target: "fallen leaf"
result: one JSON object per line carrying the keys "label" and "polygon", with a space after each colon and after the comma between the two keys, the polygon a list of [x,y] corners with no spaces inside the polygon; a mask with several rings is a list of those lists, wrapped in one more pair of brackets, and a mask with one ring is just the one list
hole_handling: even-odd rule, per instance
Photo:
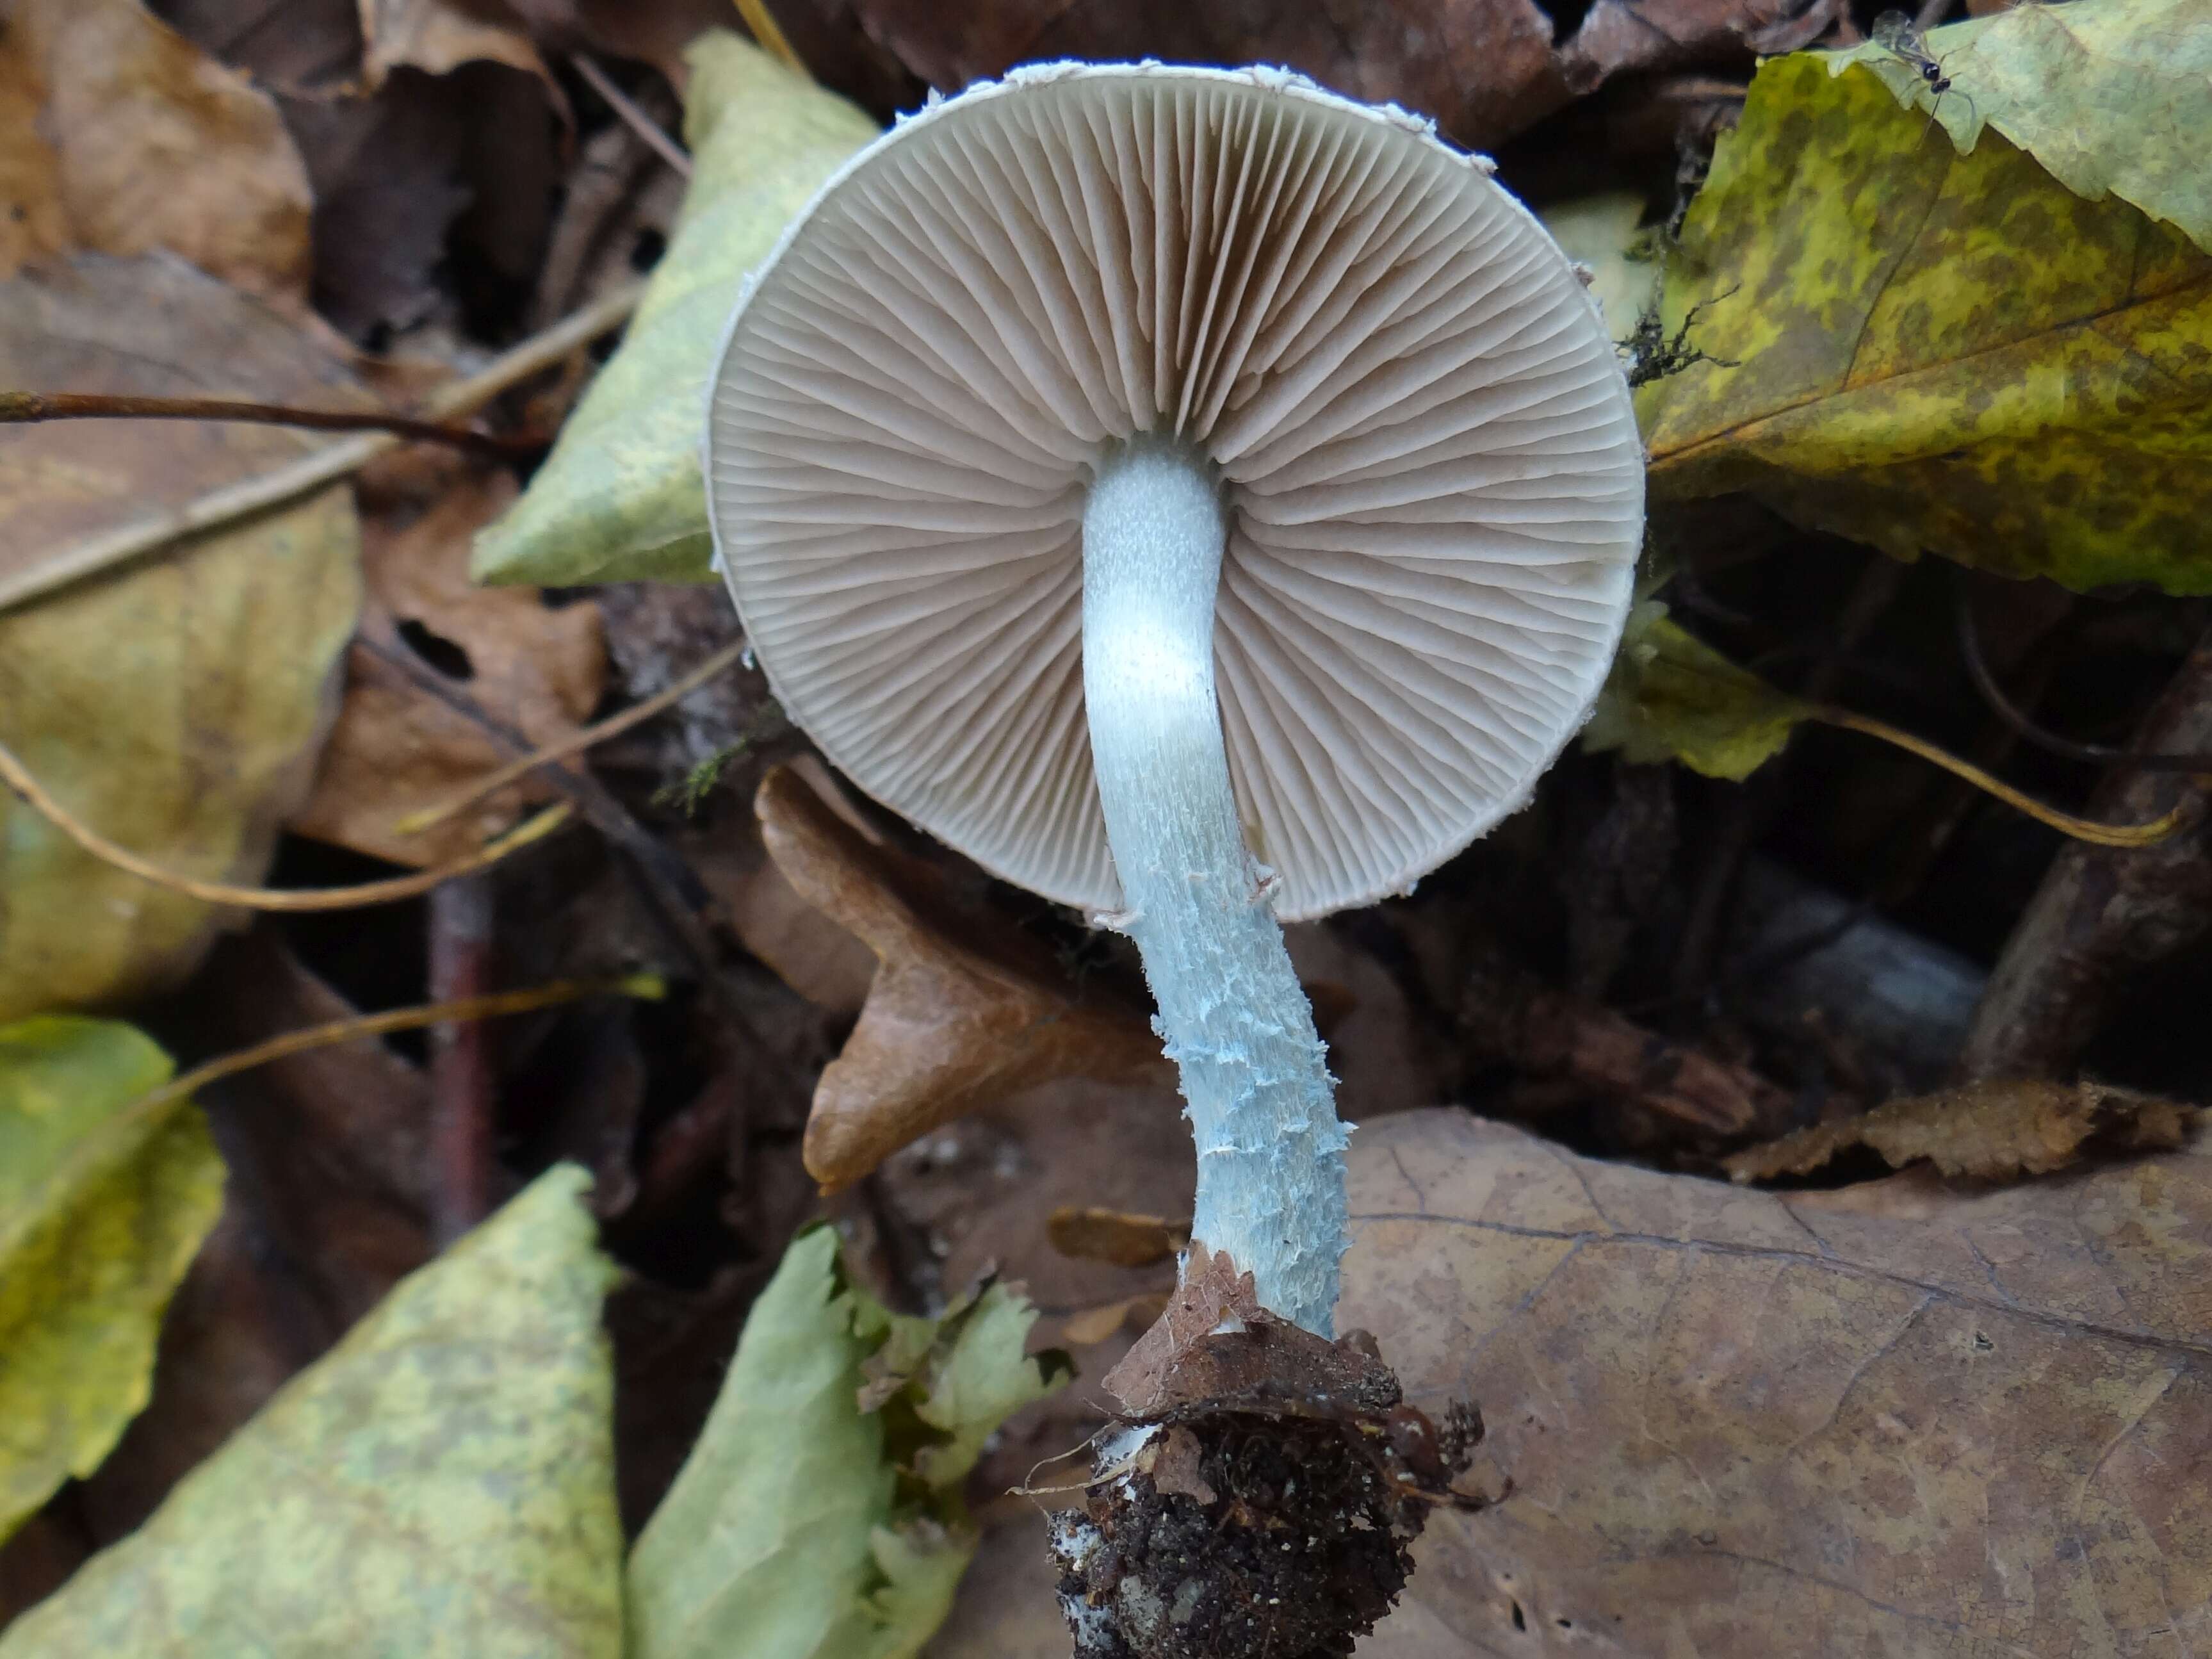
{"label": "fallen leaf", "polygon": [[[70,245],[126,257],[166,249],[233,285],[298,307],[305,305],[310,262],[310,199],[307,173],[272,100],[158,20],[136,0],[16,0],[0,33],[1,81],[18,92],[0,103],[0,152],[22,157],[12,166],[40,165],[30,158],[49,153]],[[28,103],[21,92],[34,85],[44,94],[33,129],[16,125]]]}
{"label": "fallen leaf", "polygon": [[2182,1474],[2212,1458],[2212,1371],[2202,1337],[2212,1325],[2212,1146],[2045,1182],[1967,1195],[1906,1176],[1831,1194],[1771,1194],[1583,1158],[1505,1127],[1438,1111],[1395,1117],[1362,1132],[1350,1154],[1354,1237],[1339,1321],[1373,1329],[1413,1400],[1471,1394],[1492,1425],[1478,1484],[1514,1490],[1487,1512],[1437,1517],[1401,1611],[1362,1652],[1382,1659],[1474,1650],[1767,1656],[2152,1654],[2212,1619],[2212,1528]]}
{"label": "fallen leaf", "polygon": [[[2194,1478],[2212,1456],[2211,1144],[2047,1183],[1961,1194],[1913,1172],[1835,1193],[1771,1194],[1580,1158],[1512,1128],[1441,1110],[1397,1115],[1362,1129],[1348,1152],[1353,1232],[1338,1322],[1371,1328],[1415,1404],[1471,1395],[1490,1427],[1467,1489],[1510,1492],[1482,1513],[1435,1516],[1399,1607],[1359,1648],[1360,1659],[1463,1659],[1466,1655],[1698,1655],[1702,1659],[2166,1653],[2212,1622],[2212,1534]],[[1038,1521],[1015,1510],[989,1534],[934,1659],[1042,1659],[1067,1651]]]}
{"label": "fallen leaf", "polygon": [[681,89],[690,66],[684,50],[710,28],[730,27],[733,10],[729,0],[507,0],[507,6],[541,39],[562,52],[585,49],[653,64]]}
{"label": "fallen leaf", "polygon": [[[1756,75],[1738,127],[1723,140],[1668,265],[1662,319],[1669,334],[1698,307],[1686,343],[1712,357],[1649,385],[1638,395],[1655,497],[1670,501],[1747,489],[1799,524],[1839,532],[1905,559],[1928,550],[2008,576],[2047,575],[2075,589],[2141,580],[2179,594],[2212,591],[2212,563],[2199,531],[2198,484],[2212,453],[2212,256],[2119,198],[2085,201],[2006,138],[1990,133],[1966,156],[1868,71],[1832,74],[1824,57],[1805,53],[1770,61]],[[2166,34],[2148,7],[2129,12],[2134,52],[2154,55]],[[2162,141],[2133,111],[2113,126],[2148,155]],[[2124,0],[2079,0],[2083,16]]]}
{"label": "fallen leaf", "polygon": [[2095,0],[2060,12],[2048,4],[2025,4],[1927,33],[1923,45],[1952,86],[1940,97],[1905,60],[1872,43],[1830,56],[1832,74],[1859,64],[1875,73],[1904,106],[1934,118],[1964,151],[1973,149],[1984,129],[1992,129],[2029,154],[2072,192],[2093,202],[2114,194],[2154,218],[2168,221],[2212,252],[2212,179],[2198,162],[2191,138],[2212,130],[2212,7],[2204,0]]}
{"label": "fallen leaf", "polygon": [[286,120],[304,159],[315,198],[313,299],[317,311],[354,341],[374,347],[447,311],[498,316],[535,279],[560,181],[556,167],[561,112],[550,83],[537,74],[478,57],[439,76],[410,66],[395,67],[369,96],[349,86],[285,100]]}
{"label": "fallen leaf", "polygon": [[935,1127],[1025,1088],[1076,1075],[1122,1083],[1164,1076],[1167,1062],[1142,1016],[1097,994],[1080,997],[1046,949],[1008,926],[967,926],[945,905],[927,868],[871,844],[786,768],[764,778],[756,804],[769,854],[802,898],[873,950],[881,963],[856,1027],[817,1085],[805,1136],[806,1168],[828,1189],[843,1186],[869,1173],[890,1153]]}
{"label": "fallen leaf", "polygon": [[160,9],[165,21],[203,48],[279,94],[294,97],[327,95],[355,82],[360,75],[362,43],[360,0],[161,0]]}
{"label": "fallen leaf", "polygon": [[706,580],[710,552],[697,456],[708,368],[743,281],[822,183],[878,131],[866,116],[730,33],[716,32],[691,46],[685,129],[695,168],[679,224],[623,343],[564,425],[554,451],[515,509],[478,537],[474,571],[479,580],[563,585],[628,579]]}
{"label": "fallen leaf", "polygon": [[[295,1374],[317,1359],[430,1255],[424,1152],[430,1114],[423,1077],[386,1043],[367,1041],[308,1049],[216,1083],[196,1097],[215,1127],[227,1168],[221,1218],[191,1263],[162,1322],[149,1398],[99,1470],[74,1490],[73,1504],[99,1544],[113,1541],[141,1524],[179,1480],[222,1444]],[[165,1028],[188,1033],[196,1048],[227,1051],[361,1012],[298,963],[267,919],[242,936],[223,940],[184,994],[162,1010]]]}
{"label": "fallen leaf", "polygon": [[13,276],[25,264],[49,257],[67,246],[70,240],[57,163],[52,147],[37,132],[37,121],[43,94],[42,81],[21,51],[9,50],[4,35],[0,35],[0,280]]}
{"label": "fallen leaf", "polygon": [[975,1545],[958,1490],[987,1437],[1011,1412],[1059,1386],[1053,1360],[1025,1358],[1022,1346],[1034,1313],[1001,1285],[955,1307],[940,1321],[895,1318],[844,1278],[836,1231],[824,1227],[802,1233],[752,1310],[722,1390],[698,1444],[632,1553],[628,1597],[630,1659],[674,1659],[742,1653],[749,1659],[909,1659],[939,1623]]}
{"label": "fallen leaf", "polygon": [[[927,1135],[884,1163],[872,1189],[887,1214],[922,1242],[943,1283],[956,1287],[992,1271],[1021,1280],[1046,1316],[1064,1316],[1166,1291],[1176,1279],[1170,1259],[1140,1267],[1065,1254],[1054,1246],[1053,1218],[1062,1211],[1094,1210],[1170,1217],[1190,1215],[1195,1174],[1189,1133],[1171,1077],[1147,1085],[1119,1085],[1068,1078],[1012,1095]],[[1077,1340],[1062,1330],[1054,1340]]]}
{"label": "fallen leaf", "polygon": [[[533,589],[485,590],[467,580],[469,538],[514,501],[516,489],[507,472],[471,470],[418,516],[374,515],[364,522],[362,557],[368,600],[385,624],[377,630],[386,649],[411,649],[495,720],[540,747],[573,735],[594,711],[605,688],[605,660],[598,608],[587,600],[554,609]],[[542,779],[526,779],[419,835],[399,835],[394,825],[413,812],[446,802],[513,757],[479,726],[398,669],[374,644],[357,641],[349,655],[347,690],[317,773],[313,793],[289,822],[293,830],[396,863],[421,866],[453,861],[514,822],[520,808],[550,799],[554,792]]]}
{"label": "fallen leaf", "polygon": [[552,88],[552,78],[527,35],[489,21],[439,0],[361,0],[364,82],[371,92],[378,88],[394,69],[406,67],[439,76],[474,61],[497,63],[536,76]]}
{"label": "fallen leaf", "polygon": [[[252,881],[264,870],[279,819],[302,795],[328,714],[331,669],[354,625],[359,594],[358,530],[348,487],[341,483],[288,507],[195,537],[136,566],[0,617],[0,738],[82,822],[166,868],[210,880]],[[0,386],[65,386],[87,392],[232,396],[339,404],[364,395],[287,323],[266,308],[171,258],[124,261],[86,255],[50,277],[25,274],[0,287]],[[94,860],[10,796],[0,801],[0,1018],[137,996],[190,969],[211,941],[220,913]],[[277,428],[152,422],[70,423],[0,432],[0,571],[30,565],[119,521],[292,460],[319,441]]]}
{"label": "fallen leaf", "polygon": [[1054,1209],[1046,1221],[1052,1248],[1065,1256],[1130,1267],[1143,1267],[1173,1259],[1189,1242],[1188,1222],[1176,1223],[1160,1216],[1133,1214],[1097,1206],[1066,1206]]}
{"label": "fallen leaf", "polygon": [[594,1247],[581,1170],[558,1165],[436,1261],[411,1277],[325,1358],[295,1380],[216,1455],[187,1479],[139,1532],[92,1559],[62,1591],[0,1635],[6,1659],[187,1652],[387,1656],[440,1659],[621,1653],[621,1539],[614,1501],[610,1366],[599,1315],[613,1270]]}
{"label": "fallen leaf", "polygon": [[1739,1182],[1811,1173],[1855,1146],[1870,1149],[1896,1170],[1924,1158],[1944,1175],[1992,1182],[2045,1174],[2071,1165],[2098,1147],[2112,1151],[2172,1151],[2184,1143],[2199,1115],[2198,1109],[2124,1088],[2097,1084],[2020,1079],[1979,1082],[1887,1103],[1860,1116],[1814,1125],[1725,1158],[1724,1165]]}
{"label": "fallen leaf", "polygon": [[0,1540],[70,1477],[91,1473],[147,1401],[163,1309],[222,1206],[223,1167],[199,1110],[189,1105],[154,1122],[118,1115],[172,1074],[168,1056],[135,1028],[115,1022],[56,1015],[0,1026]]}
{"label": "fallen leaf", "polygon": [[1832,7],[1747,0],[1603,0],[1586,8],[1554,7],[1553,15],[1530,0],[1379,0],[1366,5],[1194,6],[1157,0],[1114,6],[1070,6],[1062,0],[1007,0],[962,10],[956,22],[927,0],[777,0],[774,14],[816,69],[841,86],[853,70],[842,35],[858,34],[946,94],[1024,63],[1061,59],[1282,65],[1364,102],[1393,102],[1435,118],[1456,142],[1478,147],[1499,143],[1617,75],[1747,60],[1753,50],[1772,52],[1807,44],[1832,20]]}
{"label": "fallen leaf", "polygon": [[1709,777],[1740,781],[1780,751],[1809,708],[1733,663],[1668,619],[1664,604],[1644,599],[1633,608],[1618,653],[1582,738],[1584,748],[1595,753],[1618,750],[1625,761],[1642,764],[1673,760]]}
{"label": "fallen leaf", "polygon": [[1644,233],[1638,228],[1647,207],[1644,197],[1634,191],[1611,191],[1547,206],[1539,217],[1568,257],[1591,272],[1590,291],[1601,306],[1608,334],[1616,342],[1629,339],[1644,310],[1657,300],[1662,266],[1644,247]]}

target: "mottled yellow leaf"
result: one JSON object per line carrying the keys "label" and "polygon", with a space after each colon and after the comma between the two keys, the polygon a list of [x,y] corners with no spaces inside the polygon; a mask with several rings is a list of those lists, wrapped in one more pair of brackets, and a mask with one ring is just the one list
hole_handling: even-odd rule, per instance
{"label": "mottled yellow leaf", "polygon": [[[327,716],[333,666],[354,625],[360,589],[358,531],[349,487],[341,484],[293,506],[198,537],[127,568],[0,616],[0,737],[71,811],[97,831],[168,868],[206,879],[253,882],[264,870],[279,819],[304,793]],[[0,283],[0,386],[97,392],[254,397],[342,406],[363,396],[331,358],[267,307],[166,256],[125,261],[86,254],[57,271]],[[11,795],[0,791],[0,1017],[118,1001],[188,970],[211,939],[220,913],[93,860]],[[167,422],[81,422],[0,430],[0,572],[37,563],[96,531],[290,459],[325,438],[276,428]]]}
{"label": "mottled yellow leaf", "polygon": [[1583,734],[1584,747],[1595,751],[1618,749],[1629,762],[1649,764],[1674,759],[1707,776],[1739,781],[1781,750],[1808,708],[1735,664],[1673,623],[1661,603],[1644,599],[1634,607],[1610,674]]}
{"label": "mottled yellow leaf", "polygon": [[594,1246],[594,1224],[579,1200],[588,1176],[566,1164],[550,1171],[441,1259],[408,1278],[325,1358],[295,1379],[216,1455],[186,1479],[140,1530],[94,1559],[58,1594],[0,1635],[3,1659],[135,1659],[140,1655],[264,1656],[267,1659],[615,1659],[621,1652],[620,1529],[613,1488],[611,1362],[599,1315],[613,1269]]}
{"label": "mottled yellow leaf", "polygon": [[695,162],[681,220],[623,343],[565,424],[555,450],[515,508],[477,538],[474,572],[480,580],[558,585],[635,579],[706,580],[711,551],[698,462],[708,368],[746,276],[768,254],[793,217],[843,161],[878,132],[866,115],[730,33],[714,32],[690,46],[685,130]]}
{"label": "mottled yellow leaf", "polygon": [[[2011,576],[2047,575],[2074,587],[2145,580],[2175,592],[2212,592],[2212,543],[2204,537],[2203,480],[2212,465],[2212,256],[2117,197],[2085,200],[2003,137],[1988,132],[1966,156],[1865,70],[1834,75],[1820,54],[1770,61],[1756,76],[1738,129],[1723,139],[1668,270],[1662,311],[1669,331],[1702,301],[1688,344],[1717,357],[1646,386],[1638,398],[1657,497],[1680,499],[1748,489],[1800,523],[1839,532],[1907,559],[1928,550]],[[2146,124],[2140,143],[2164,142]]]}
{"label": "mottled yellow leaf", "polygon": [[93,1470],[147,1400],[160,1322],[171,1294],[221,1209],[224,1170],[199,1110],[188,1103],[155,1118],[124,1115],[124,1107],[169,1079],[172,1063],[160,1048],[129,1024],[77,1017],[42,1017],[0,1028],[0,1537],[3,1537],[69,1477]]}

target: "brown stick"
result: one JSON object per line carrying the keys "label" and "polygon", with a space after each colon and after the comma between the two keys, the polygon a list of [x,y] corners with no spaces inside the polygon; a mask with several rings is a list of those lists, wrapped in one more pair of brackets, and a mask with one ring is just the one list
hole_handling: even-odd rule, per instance
{"label": "brown stick", "polygon": [[441,443],[507,459],[544,448],[544,440],[500,436],[380,411],[319,410],[285,405],[225,399],[0,392],[0,423],[32,423],[77,419],[144,419],[204,421],[276,425],[318,430],[387,433],[408,441]]}
{"label": "brown stick", "polygon": [[[2204,776],[2137,771],[2109,778],[2092,799],[2091,810],[2104,817],[2185,814],[2181,831],[2151,847],[2123,853],[2076,843],[2060,852],[2009,938],[1985,993],[1958,1066],[1966,1080],[2014,1076],[2060,1076],[2070,1073],[2119,992],[2137,971],[2171,956],[2212,932],[2212,819]],[[2212,749],[2212,633],[2207,633],[2176,675],[2130,746],[2139,752]]]}
{"label": "brown stick", "polygon": [[[441,1249],[467,1232],[492,1211],[495,1201],[495,1080],[489,1028],[481,1021],[445,1023],[432,1028],[429,1082],[432,1166],[437,1172],[431,1218],[432,1238]],[[428,989],[434,1004],[465,1003],[490,991],[495,904],[489,878],[480,873],[446,884],[429,896]]]}
{"label": "brown stick", "polygon": [[[386,431],[359,434],[314,450],[269,471],[212,489],[179,507],[165,508],[114,526],[60,550],[45,561],[0,579],[0,612],[160,550],[185,536],[216,528],[305,495],[350,474],[405,441]],[[611,293],[509,350],[476,374],[441,388],[424,400],[424,413],[441,418],[465,415],[623,323],[635,308],[644,287],[641,282]]]}
{"label": "brown stick", "polygon": [[100,860],[159,887],[208,902],[261,911],[295,913],[352,909],[420,896],[450,879],[483,869],[555,830],[570,816],[566,805],[551,807],[453,863],[403,877],[343,887],[315,889],[268,889],[209,882],[169,870],[111,841],[74,817],[5,745],[0,744],[0,780],[79,848]]}
{"label": "brown stick", "polygon": [[414,835],[431,827],[533,771],[548,767],[627,731],[660,713],[737,664],[748,647],[742,639],[702,663],[660,692],[595,725],[585,727],[550,744],[514,758],[443,803],[405,817],[393,825],[401,835]]}

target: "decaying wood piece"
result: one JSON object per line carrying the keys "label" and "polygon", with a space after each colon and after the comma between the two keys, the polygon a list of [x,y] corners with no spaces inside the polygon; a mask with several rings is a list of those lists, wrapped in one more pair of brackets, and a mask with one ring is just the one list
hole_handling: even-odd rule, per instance
{"label": "decaying wood piece", "polygon": [[[2178,833],[2149,848],[2118,851],[2072,842],[2058,855],[2008,940],[1978,1009],[1958,1066],[1966,1079],[2067,1074],[2096,1032],[2113,1000],[2137,972],[2172,955],[2212,932],[2212,812],[2205,811],[2206,781],[2192,775],[2123,771],[2106,781],[2093,799],[2088,815],[2106,822],[2149,822],[2187,803],[2197,802],[2197,811]],[[2137,732],[2135,747],[2145,752],[2200,751],[2212,746],[2212,634],[2201,640]]]}
{"label": "decaying wood piece", "polygon": [[1631,1101],[1708,1138],[1778,1133],[1792,1121],[1793,1103],[1788,1093],[1749,1069],[1669,1040],[1589,1000],[1554,989],[1494,951],[1486,951],[1469,975],[1457,1014],[1461,1033],[1480,1053],[1510,1064],[1528,1078],[1561,1078],[1610,1097]]}

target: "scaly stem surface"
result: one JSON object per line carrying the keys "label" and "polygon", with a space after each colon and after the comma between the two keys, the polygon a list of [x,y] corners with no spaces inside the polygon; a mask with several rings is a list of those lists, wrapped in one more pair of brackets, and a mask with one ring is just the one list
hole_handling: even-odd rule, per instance
{"label": "scaly stem surface", "polygon": [[1336,1116],[1324,1050],[1238,820],[1226,762],[1214,680],[1215,606],[1228,521],[1211,469],[1185,447],[1141,439],[1106,459],[1093,485],[1084,517],[1084,672],[1091,741],[1103,815],[1126,908],[1115,923],[1136,939],[1159,1012],[1156,1024],[1179,1069],[1199,1159],[1193,1237],[1253,1273],[1261,1304],[1308,1330],[1330,1336],[1346,1236],[1345,1130]]}

